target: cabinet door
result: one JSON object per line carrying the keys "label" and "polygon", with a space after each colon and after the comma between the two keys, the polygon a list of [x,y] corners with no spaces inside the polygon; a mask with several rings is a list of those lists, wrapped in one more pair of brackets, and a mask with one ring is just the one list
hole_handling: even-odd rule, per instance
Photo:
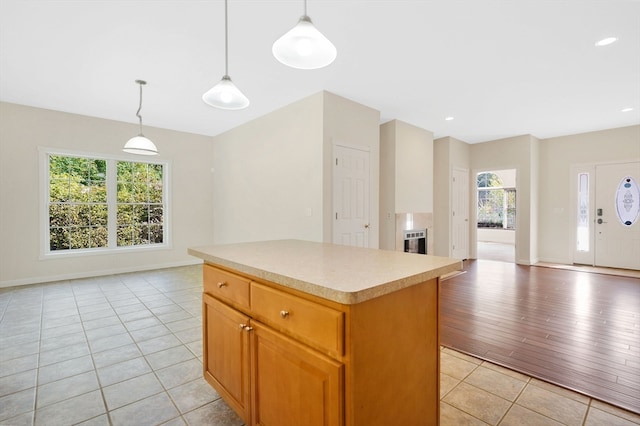
{"label": "cabinet door", "polygon": [[204,377],[239,415],[245,422],[249,424],[250,410],[250,369],[249,346],[249,332],[243,327],[249,324],[249,317],[223,304],[206,293],[203,296],[203,361]]}
{"label": "cabinet door", "polygon": [[253,322],[251,359],[253,375],[252,388],[253,398],[253,425],[272,426],[336,426],[344,424],[343,365],[257,322]]}

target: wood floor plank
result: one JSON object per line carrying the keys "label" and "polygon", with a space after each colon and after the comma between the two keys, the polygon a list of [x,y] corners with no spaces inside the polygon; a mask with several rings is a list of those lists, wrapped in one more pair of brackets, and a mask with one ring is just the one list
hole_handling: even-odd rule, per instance
{"label": "wood floor plank", "polygon": [[466,272],[441,281],[441,343],[446,346],[573,390],[631,411],[640,414],[640,278],[636,278],[552,268],[523,266],[511,263],[481,260],[464,262]]}

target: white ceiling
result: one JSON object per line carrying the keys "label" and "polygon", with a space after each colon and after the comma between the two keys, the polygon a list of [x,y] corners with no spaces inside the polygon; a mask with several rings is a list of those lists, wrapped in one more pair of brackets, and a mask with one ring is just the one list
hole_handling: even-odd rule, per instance
{"label": "white ceiling", "polygon": [[[338,48],[338,59],[327,68],[307,71],[291,69],[277,62],[271,54],[271,43],[295,24],[303,11],[303,0],[229,0],[229,75],[252,103],[243,111],[223,111],[204,105],[200,96],[224,75],[224,1],[0,0],[0,100],[9,102],[128,122],[137,123],[138,87],[133,80],[146,79],[142,112],[145,125],[214,136],[323,89],[381,111],[381,123],[395,118],[435,132],[435,137],[450,136],[472,143],[529,133],[541,138],[640,124],[640,0],[308,0],[308,13],[315,24]],[[620,40],[607,47],[594,47],[596,40],[613,35]],[[620,110],[631,107],[635,110],[624,113]]]}

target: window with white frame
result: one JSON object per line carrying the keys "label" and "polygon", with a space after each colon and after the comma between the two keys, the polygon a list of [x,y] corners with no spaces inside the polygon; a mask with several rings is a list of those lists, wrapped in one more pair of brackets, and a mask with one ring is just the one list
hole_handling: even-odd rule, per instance
{"label": "window with white frame", "polygon": [[478,206],[477,211],[477,228],[484,228],[515,229],[516,223],[516,189],[512,188],[504,187],[502,180],[497,174],[490,172],[485,172],[478,174],[477,179]]}
{"label": "window with white frame", "polygon": [[162,247],[167,245],[167,184],[168,164],[160,162],[143,162],[89,155],[81,155],[46,151],[44,160],[47,176],[45,190],[47,225],[44,254],[90,252],[128,248]]}

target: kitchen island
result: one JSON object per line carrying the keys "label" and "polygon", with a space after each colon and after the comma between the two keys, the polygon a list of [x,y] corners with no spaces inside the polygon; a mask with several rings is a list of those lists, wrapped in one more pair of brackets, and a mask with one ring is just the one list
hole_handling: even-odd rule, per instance
{"label": "kitchen island", "polygon": [[439,417],[439,374],[438,287],[440,276],[462,268],[461,261],[448,258],[293,240],[280,240],[190,248],[188,253],[204,260],[203,273],[203,369],[205,378],[248,425],[437,425]]}

